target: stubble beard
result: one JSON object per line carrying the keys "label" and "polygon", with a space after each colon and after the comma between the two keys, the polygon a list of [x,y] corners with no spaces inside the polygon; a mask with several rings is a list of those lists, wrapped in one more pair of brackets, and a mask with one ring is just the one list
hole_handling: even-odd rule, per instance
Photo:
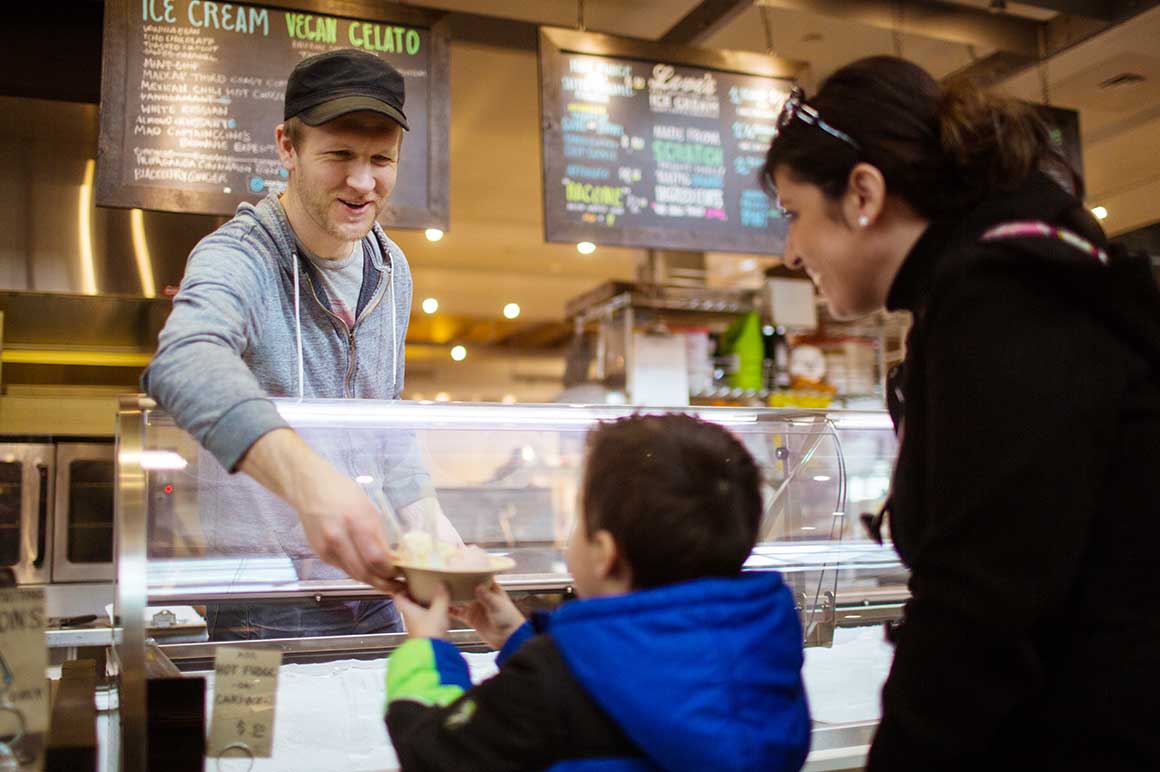
{"label": "stubble beard", "polygon": [[330,237],[343,242],[354,242],[362,239],[370,232],[385,206],[386,201],[377,201],[373,204],[374,216],[364,228],[361,224],[346,226],[336,223],[330,214],[330,207],[342,205],[332,193],[307,186],[300,178],[292,178],[296,196],[301,203],[306,214],[316,226]]}

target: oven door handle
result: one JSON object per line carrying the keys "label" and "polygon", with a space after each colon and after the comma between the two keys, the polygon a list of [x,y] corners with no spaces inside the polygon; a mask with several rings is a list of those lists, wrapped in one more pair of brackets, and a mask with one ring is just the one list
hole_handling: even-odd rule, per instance
{"label": "oven door handle", "polygon": [[36,466],[38,477],[38,495],[37,530],[36,553],[32,562],[34,566],[39,569],[43,566],[46,556],[49,498],[49,467],[45,464],[41,463]]}

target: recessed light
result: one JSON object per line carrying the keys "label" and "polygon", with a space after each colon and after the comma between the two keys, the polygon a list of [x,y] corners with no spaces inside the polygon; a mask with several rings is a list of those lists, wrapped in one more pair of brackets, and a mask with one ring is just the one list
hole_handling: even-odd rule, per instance
{"label": "recessed light", "polygon": [[593,254],[596,250],[596,246],[593,242],[583,241],[576,245],[577,250],[580,254],[587,255]]}
{"label": "recessed light", "polygon": [[515,319],[520,316],[521,311],[520,306],[513,302],[505,305],[503,309],[503,314],[506,319]]}
{"label": "recessed light", "polygon": [[464,360],[467,355],[467,349],[462,345],[456,345],[450,350],[450,355],[453,360],[459,362]]}
{"label": "recessed light", "polygon": [[432,242],[439,242],[444,236],[444,231],[437,228],[429,228],[425,230],[426,239]]}
{"label": "recessed light", "polygon": [[438,311],[439,305],[437,299],[430,297],[423,300],[421,304],[422,311],[427,314],[433,314]]}
{"label": "recessed light", "polygon": [[1103,220],[1107,218],[1108,214],[1108,210],[1102,206],[1096,206],[1091,209],[1092,214],[1099,220]]}

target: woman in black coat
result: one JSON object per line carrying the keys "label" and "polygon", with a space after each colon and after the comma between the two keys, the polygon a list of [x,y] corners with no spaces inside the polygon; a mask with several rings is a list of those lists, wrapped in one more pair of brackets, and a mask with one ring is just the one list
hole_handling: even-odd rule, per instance
{"label": "woman in black coat", "polygon": [[1160,770],[1160,738],[1155,701],[1160,691],[1160,567],[1154,547],[1160,523],[1160,297],[1146,261],[1111,248],[1084,204],[1056,180],[1083,188],[1051,148],[1047,130],[1030,108],[967,88],[944,89],[923,69],[894,57],[875,57],[839,69],[808,101],[797,91],[785,105],[765,166],[765,179],[790,223],[784,261],[809,273],[834,314],[848,318],[884,308],[913,312],[905,364],[889,388],[900,448],[888,509],[888,530],[912,577],[905,619],[893,636],[897,653],[883,693],[883,717],[868,760],[870,770],[1031,769]]}

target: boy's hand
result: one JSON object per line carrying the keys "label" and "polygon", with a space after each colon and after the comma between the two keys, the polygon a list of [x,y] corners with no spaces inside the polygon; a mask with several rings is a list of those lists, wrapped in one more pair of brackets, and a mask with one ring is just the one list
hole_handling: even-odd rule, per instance
{"label": "boy's hand", "polygon": [[450,614],[461,619],[474,628],[485,642],[494,649],[500,649],[515,630],[521,626],[525,620],[506,592],[494,580],[488,585],[480,585],[475,588],[476,600],[469,604],[455,604],[450,607]]}
{"label": "boy's hand", "polygon": [[439,638],[444,639],[448,638],[449,618],[448,612],[449,595],[445,585],[440,585],[429,607],[425,608],[417,603],[408,595],[401,593],[394,596],[394,602],[404,619],[409,637],[414,638]]}

